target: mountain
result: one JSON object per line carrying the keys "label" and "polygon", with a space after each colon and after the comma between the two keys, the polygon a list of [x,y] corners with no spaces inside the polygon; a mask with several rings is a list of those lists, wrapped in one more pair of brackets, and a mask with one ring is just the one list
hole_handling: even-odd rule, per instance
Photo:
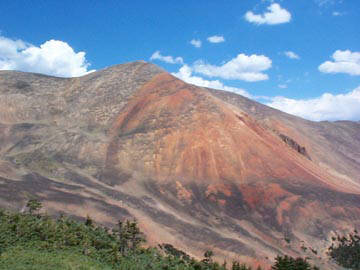
{"label": "mountain", "polygon": [[327,262],[326,250],[336,232],[343,233],[360,227],[360,123],[347,121],[329,122],[311,122],[279,111],[233,93],[199,87],[185,83],[154,65],[139,61],[115,66],[77,78],[58,78],[35,74],[12,71],[0,71],[0,205],[7,208],[22,209],[28,199],[34,196],[41,200],[49,214],[66,213],[78,218],[90,216],[98,222],[111,227],[118,219],[137,218],[150,244],[169,243],[199,258],[207,248],[213,250],[219,260],[232,259],[269,265],[278,253],[312,258],[319,266],[326,265],[328,270],[336,267]]}

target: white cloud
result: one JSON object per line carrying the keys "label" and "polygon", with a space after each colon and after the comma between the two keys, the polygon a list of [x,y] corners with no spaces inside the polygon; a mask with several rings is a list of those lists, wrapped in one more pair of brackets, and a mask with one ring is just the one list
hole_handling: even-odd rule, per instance
{"label": "white cloud", "polygon": [[317,121],[328,120],[360,120],[360,86],[350,92],[344,94],[334,95],[329,93],[325,93],[319,97],[305,100],[297,100],[284,97],[277,97],[273,98],[271,103],[265,104],[279,110],[311,120]]}
{"label": "white cloud", "polygon": [[223,36],[213,35],[215,36],[208,37],[207,40],[211,43],[218,43],[225,42],[225,40]]}
{"label": "white cloud", "polygon": [[196,85],[202,87],[206,87],[210,88],[223,90],[232,92],[251,98],[252,96],[246,90],[239,88],[226,86],[221,82],[218,80],[206,80],[202,78],[197,76],[193,76],[192,73],[193,72],[192,68],[187,65],[183,65],[179,70],[177,73],[173,73],[171,74],[182,80],[188,83]]}
{"label": "white cloud", "polygon": [[15,70],[40,73],[63,77],[75,77],[84,75],[93,71],[88,71],[89,63],[87,63],[85,56],[85,52],[76,52],[65,42],[57,40],[49,40],[42,44],[38,47],[20,40],[14,40],[1,36],[0,37],[0,70]]}
{"label": "white cloud", "polygon": [[255,14],[251,11],[248,11],[245,15],[245,19],[250,22],[252,23],[259,24],[267,24],[272,25],[290,22],[291,18],[291,14],[285,9],[281,8],[280,4],[274,3],[267,8],[268,12],[266,12],[263,14]]}
{"label": "white cloud", "polygon": [[320,7],[324,6],[328,6],[332,5],[339,4],[343,3],[343,0],[315,0],[315,3],[319,5]]}
{"label": "white cloud", "polygon": [[199,48],[200,48],[202,44],[201,40],[196,39],[192,39],[190,42],[190,45],[191,43],[194,47]]}
{"label": "white cloud", "polygon": [[150,60],[158,60],[171,64],[183,64],[183,58],[181,57],[177,57],[175,58],[171,56],[165,56],[161,55],[160,51],[155,51],[150,58]]}
{"label": "white cloud", "polygon": [[334,61],[327,61],[323,63],[319,66],[319,71],[326,73],[346,73],[350,75],[360,75],[360,52],[351,52],[350,50],[340,51],[342,50],[338,50],[333,53],[332,57]]}
{"label": "white cloud", "polygon": [[195,62],[193,67],[195,72],[205,75],[209,77],[217,77],[225,79],[231,79],[242,80],[251,82],[263,80],[268,80],[268,75],[261,72],[268,69],[271,67],[272,63],[271,59],[263,55],[255,55],[255,54],[248,56],[244,54],[240,54],[236,57],[231,60],[220,66],[213,65],[204,63],[203,61],[199,61]]}
{"label": "white cloud", "polygon": [[316,3],[320,6],[322,6],[328,4],[333,4],[334,2],[334,0],[315,0]]}
{"label": "white cloud", "polygon": [[298,55],[295,53],[291,51],[285,51],[284,53],[288,58],[293,59],[300,59],[299,55]]}
{"label": "white cloud", "polygon": [[278,87],[284,89],[288,87],[286,84],[279,84]]}
{"label": "white cloud", "polygon": [[335,11],[331,14],[334,16],[343,16],[344,14],[344,13],[336,11]]}

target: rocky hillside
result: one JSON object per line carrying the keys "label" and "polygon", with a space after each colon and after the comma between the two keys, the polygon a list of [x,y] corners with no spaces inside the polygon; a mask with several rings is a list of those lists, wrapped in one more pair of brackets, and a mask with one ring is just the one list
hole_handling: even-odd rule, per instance
{"label": "rocky hillside", "polygon": [[335,266],[328,264],[325,252],[335,231],[344,232],[360,227],[360,122],[312,122],[286,114],[232,93],[198,87],[184,83],[154,65],[140,61],[108,68],[79,78],[65,79],[11,71],[0,71],[0,206],[21,209],[29,197],[35,196],[43,202],[48,213],[55,214],[63,212],[79,218],[89,215],[102,224],[110,225],[120,219],[133,217],[137,218],[150,243],[169,243],[195,256],[201,256],[206,249],[213,249],[220,259],[237,259],[269,265],[277,254],[310,257],[320,266],[324,264],[330,269]]}

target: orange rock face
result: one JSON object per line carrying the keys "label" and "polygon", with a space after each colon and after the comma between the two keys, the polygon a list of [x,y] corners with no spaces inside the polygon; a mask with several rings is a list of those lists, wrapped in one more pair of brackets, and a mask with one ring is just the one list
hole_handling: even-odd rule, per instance
{"label": "orange rock face", "polygon": [[[194,256],[201,256],[204,250],[212,248],[219,258],[240,259],[250,263],[268,265],[277,254],[310,257],[316,262],[324,262],[329,269],[335,266],[326,261],[325,252],[334,231],[344,232],[360,226],[360,137],[360,124],[351,122],[327,123],[315,123],[282,113],[240,96],[226,92],[202,88],[187,84],[149,64],[137,62],[114,67],[75,79],[61,79],[21,73],[0,73],[0,150],[0,205],[22,208],[28,194],[34,194],[42,200],[50,213],[66,212],[82,217],[91,214],[97,221],[110,225],[118,219],[133,217],[138,219],[151,244],[170,243]],[[318,255],[301,250],[301,245],[318,250]]]}
{"label": "orange rock face", "polygon": [[[312,161],[289,148],[282,140],[271,131],[266,129],[254,119],[239,109],[225,104],[212,96],[204,90],[187,84],[166,73],[161,73],[154,78],[140,89],[119,115],[111,129],[112,140],[108,152],[108,161],[113,164],[119,171],[128,169],[141,171],[147,176],[162,182],[170,182],[179,181],[185,184],[195,182],[208,186],[212,186],[213,192],[217,192],[214,187],[228,184],[241,185],[264,180],[285,180],[289,183],[296,182],[330,188],[335,188],[329,179],[334,178],[314,165]],[[339,185],[338,189],[345,191]]]}

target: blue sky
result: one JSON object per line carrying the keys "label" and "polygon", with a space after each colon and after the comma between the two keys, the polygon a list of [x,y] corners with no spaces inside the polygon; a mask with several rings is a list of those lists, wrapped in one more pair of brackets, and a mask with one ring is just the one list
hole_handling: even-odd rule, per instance
{"label": "blue sky", "polygon": [[147,1],[143,0],[121,1],[19,1],[1,0],[0,5],[0,69],[11,69],[36,72],[65,77],[78,76],[113,65],[138,60],[151,61],[190,83],[237,92],[269,105],[311,120],[336,120],[341,119],[360,120],[360,4],[359,0],[251,0]]}

